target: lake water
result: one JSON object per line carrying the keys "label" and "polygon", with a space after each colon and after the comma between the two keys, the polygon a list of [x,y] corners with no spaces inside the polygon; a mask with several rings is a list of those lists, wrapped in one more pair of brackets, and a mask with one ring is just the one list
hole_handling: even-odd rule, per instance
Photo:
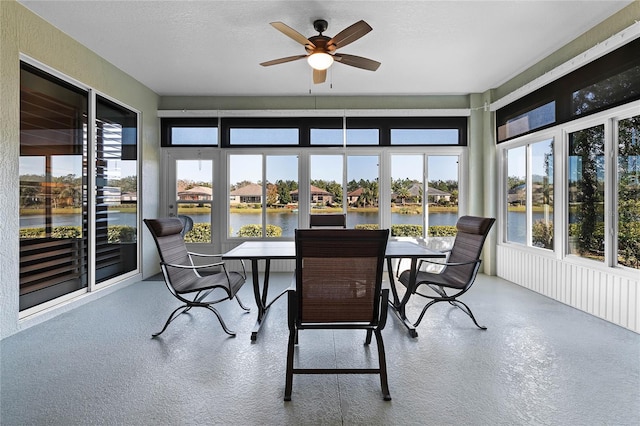
{"label": "lake water", "polygon": [[[508,240],[513,242],[526,243],[526,215],[521,212],[509,212],[507,227]],[[275,225],[281,227],[283,236],[293,236],[294,231],[298,226],[298,213],[289,211],[285,213],[267,213],[267,224]],[[231,228],[233,235],[237,235],[238,230],[243,226],[249,224],[257,224],[261,222],[260,212],[252,213],[231,214]],[[359,224],[367,224],[378,223],[378,212],[349,212],[347,216],[347,226],[351,228]],[[450,212],[429,213],[429,222],[430,226],[439,225],[455,225],[458,214]],[[136,215],[132,213],[114,213],[109,215],[109,225],[121,225],[136,226]],[[81,215],[54,215],[53,220],[53,226],[61,226],[65,225],[80,226],[82,222]],[[44,227],[44,216],[40,215],[20,217],[20,228]],[[420,215],[408,215],[392,213],[392,224],[420,224]],[[208,214],[192,214],[195,223],[208,222]],[[543,219],[543,213],[533,213],[533,221]]]}

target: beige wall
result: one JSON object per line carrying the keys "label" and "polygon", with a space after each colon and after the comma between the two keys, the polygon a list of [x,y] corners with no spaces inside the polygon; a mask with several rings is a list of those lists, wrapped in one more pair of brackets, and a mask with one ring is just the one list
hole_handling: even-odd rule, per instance
{"label": "beige wall", "polygon": [[[11,335],[28,324],[41,321],[61,311],[39,314],[34,318],[18,322],[19,246],[19,182],[18,171],[19,149],[19,55],[23,54],[99,92],[141,112],[141,134],[143,189],[142,210],[143,214],[156,215],[158,211],[158,191],[159,149],[157,107],[160,97],[138,82],[12,0],[1,0],[0,5],[0,207],[2,211],[0,223],[0,338]],[[143,244],[145,248],[143,268],[150,271],[157,270],[153,243],[145,244],[148,237],[143,231]]]}

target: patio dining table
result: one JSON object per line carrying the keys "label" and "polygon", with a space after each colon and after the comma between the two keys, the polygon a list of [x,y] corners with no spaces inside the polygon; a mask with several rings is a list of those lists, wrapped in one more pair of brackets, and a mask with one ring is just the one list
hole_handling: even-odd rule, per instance
{"label": "patio dining table", "polygon": [[[223,260],[249,260],[251,264],[253,290],[258,312],[258,317],[251,334],[251,340],[256,342],[259,331],[272,304],[288,291],[283,291],[267,302],[271,260],[295,259],[295,241],[273,241],[261,240],[259,241],[246,241],[222,255]],[[418,337],[415,328],[406,317],[405,307],[415,288],[417,260],[421,258],[444,258],[446,254],[409,241],[388,240],[385,256],[393,299],[389,301],[390,307],[407,328],[411,337]],[[395,279],[392,266],[392,259],[410,259],[410,283],[401,299],[395,285]],[[259,261],[264,261],[264,274],[261,286],[260,284],[259,267]]]}

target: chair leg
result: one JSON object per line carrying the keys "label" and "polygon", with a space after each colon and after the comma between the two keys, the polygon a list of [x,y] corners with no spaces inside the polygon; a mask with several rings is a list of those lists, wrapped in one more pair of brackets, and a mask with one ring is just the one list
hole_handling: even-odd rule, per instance
{"label": "chair leg", "polygon": [[240,307],[247,312],[250,312],[250,308],[246,307],[242,302],[238,296],[236,294],[235,298],[237,301]]}
{"label": "chair leg", "polygon": [[284,401],[291,401],[292,386],[293,374],[293,358],[295,345],[297,342],[297,328],[291,329],[289,334],[287,354],[286,375]]}
{"label": "chair leg", "polygon": [[371,342],[372,335],[373,333],[371,329],[367,329],[367,332],[365,341],[365,345],[369,345]]}
{"label": "chair leg", "polygon": [[205,306],[205,308],[209,310],[215,314],[219,321],[222,327],[225,332],[226,333],[231,336],[233,337],[237,336],[235,332],[228,329],[226,325],[218,311],[214,308],[210,306]]}
{"label": "chair leg", "polygon": [[[170,323],[181,314],[190,310],[191,306],[186,304],[180,306],[173,311],[169,317],[161,331],[156,333],[152,334],[152,338],[154,338],[162,334],[167,328]],[[176,314],[179,310],[183,310],[177,314]]]}
{"label": "chair leg", "polygon": [[417,327],[420,323],[424,316],[427,309],[434,304],[442,300],[432,300],[426,305],[424,307],[421,313],[418,318],[418,320],[412,325],[415,327]]}
{"label": "chair leg", "polygon": [[[486,328],[488,327],[479,325],[469,307],[463,302],[456,299],[456,300],[449,302],[454,306],[455,306],[461,310],[469,316],[477,327],[483,330],[484,330],[488,329]],[[464,306],[460,306],[459,304],[463,305]]]}
{"label": "chair leg", "polygon": [[385,354],[384,345],[381,333],[379,329],[375,329],[374,333],[375,333],[378,351],[379,365],[381,385],[384,401],[388,401],[392,399],[389,391],[387,375],[386,362],[386,358]]}

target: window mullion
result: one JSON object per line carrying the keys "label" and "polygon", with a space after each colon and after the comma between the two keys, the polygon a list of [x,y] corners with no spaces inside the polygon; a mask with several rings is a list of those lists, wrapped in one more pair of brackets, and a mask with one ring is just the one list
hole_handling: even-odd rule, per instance
{"label": "window mullion", "polygon": [[618,212],[617,208],[618,202],[617,180],[618,175],[616,166],[617,162],[617,120],[613,118],[605,122],[605,165],[604,169],[605,179],[605,200],[604,206],[606,214],[604,218],[605,222],[605,264],[609,266],[616,266],[617,262],[617,222]]}
{"label": "window mullion", "polygon": [[89,103],[87,123],[88,128],[87,143],[87,179],[88,183],[87,190],[88,213],[89,225],[87,228],[88,232],[88,256],[89,260],[88,265],[88,291],[90,292],[96,289],[96,226],[96,188],[97,184],[96,173],[96,167],[97,157],[96,148],[97,140],[96,103],[97,103],[95,90],[88,89]]}
{"label": "window mullion", "polygon": [[532,228],[533,226],[533,215],[532,211],[533,209],[532,194],[533,190],[532,169],[532,144],[527,144],[525,151],[525,201],[526,209],[525,207],[526,223],[526,246],[533,246]]}
{"label": "window mullion", "polygon": [[261,198],[262,202],[261,209],[262,233],[262,238],[267,238],[267,214],[266,216],[267,206],[267,156],[264,152],[261,154],[262,158],[262,179],[261,192],[262,190]]}
{"label": "window mullion", "polygon": [[425,238],[429,236],[429,220],[428,201],[427,203],[428,195],[429,172],[428,165],[428,161],[429,157],[426,153],[423,156],[423,169],[422,186],[423,190],[421,199],[423,215],[423,237]]}

